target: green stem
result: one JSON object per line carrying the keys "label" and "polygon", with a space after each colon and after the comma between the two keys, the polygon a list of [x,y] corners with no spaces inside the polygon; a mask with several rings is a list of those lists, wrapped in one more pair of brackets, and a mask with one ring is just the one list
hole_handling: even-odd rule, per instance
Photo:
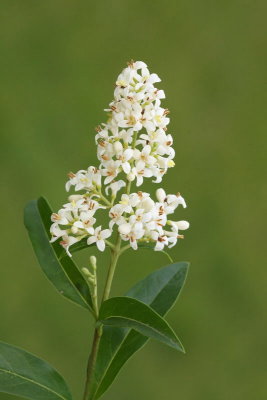
{"label": "green stem", "polygon": [[111,207],[112,205],[112,203],[102,194],[101,190],[97,191],[96,189],[94,192],[107,206]]}
{"label": "green stem", "polygon": [[125,251],[131,248],[131,246],[129,245],[125,245],[127,246],[123,246],[120,251],[120,255],[124,253],[124,251]]}
{"label": "green stem", "polygon": [[102,333],[102,326],[99,326],[95,328],[94,337],[91,352],[88,360],[87,369],[87,374],[84,392],[83,396],[83,400],[90,400],[93,393],[92,392],[92,378],[94,370],[100,341]]}
{"label": "green stem", "polygon": [[129,195],[130,194],[131,186],[131,181],[129,181],[126,188],[126,194]]}
{"label": "green stem", "polygon": [[112,282],[114,274],[118,259],[120,255],[120,251],[121,241],[120,235],[118,233],[118,238],[114,248],[112,249],[111,250],[111,260],[107,278],[105,286],[103,293],[102,302],[101,304],[106,300],[108,299],[110,292]]}
{"label": "green stem", "polygon": [[[133,140],[131,145],[132,149],[135,149],[136,145],[137,135],[137,131],[135,131],[133,136]],[[131,190],[131,186],[132,182],[130,181],[128,181],[126,188],[126,194],[129,195]],[[130,162],[131,167],[133,166],[134,162],[132,159]]]}
{"label": "green stem", "polygon": [[[98,350],[101,337],[102,333],[102,326],[97,322],[95,329],[91,352],[89,356],[87,367],[87,374],[84,391],[83,400],[93,400],[94,391],[92,379],[94,373]],[[111,260],[106,282],[103,294],[102,303],[108,299],[110,292],[113,278],[118,259],[121,253],[121,239],[119,233],[118,235],[117,242],[111,250]]]}
{"label": "green stem", "polygon": [[109,241],[105,239],[105,243],[112,249],[116,248],[115,247],[115,245]]}

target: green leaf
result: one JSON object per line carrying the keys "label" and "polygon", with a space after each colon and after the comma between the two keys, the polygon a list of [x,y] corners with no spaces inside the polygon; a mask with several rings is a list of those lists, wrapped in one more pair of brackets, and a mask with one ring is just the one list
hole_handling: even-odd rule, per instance
{"label": "green leaf", "polygon": [[[123,366],[134,353],[143,347],[148,340],[148,338],[137,332],[126,328],[121,328],[105,326],[103,330],[103,334],[101,338],[96,364],[94,380],[94,388],[95,398],[100,398],[112,383]],[[126,296],[132,297],[141,301],[148,305],[162,316],[166,314],[174,304],[184,284],[187,274],[189,264],[185,262],[181,262],[168,265],[152,273],[138,283],[127,292]]]}
{"label": "green leaf", "polygon": [[156,339],[177,350],[184,351],[184,350],[177,336],[168,324],[162,317],[146,304],[130,297],[114,297],[105,301],[100,308],[99,319],[104,325],[122,327],[131,328],[148,337]]}
{"label": "green leaf", "polygon": [[0,343],[0,391],[33,400],[71,400],[72,397],[64,380],[56,370],[46,362],[27,352],[14,346],[1,342]]}
{"label": "green leaf", "polygon": [[52,211],[46,200],[42,196],[37,200],[32,200],[26,205],[24,213],[24,222],[27,229],[36,255],[40,265],[44,273],[54,286],[63,296],[77,304],[88,309],[92,310],[92,301],[89,288],[85,279],[77,267],[72,258],[68,257],[61,257],[62,253],[62,247],[58,242],[50,243],[50,236],[51,217]]}

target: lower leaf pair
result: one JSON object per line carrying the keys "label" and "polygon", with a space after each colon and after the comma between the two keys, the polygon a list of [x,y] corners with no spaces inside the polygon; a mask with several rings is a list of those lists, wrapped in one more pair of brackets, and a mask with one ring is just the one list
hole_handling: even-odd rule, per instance
{"label": "lower leaf pair", "polygon": [[[93,387],[93,398],[98,399],[109,387],[126,361],[148,341],[148,337],[153,337],[183,351],[183,347],[173,332],[167,324],[163,326],[169,331],[162,336],[162,329],[158,325],[160,315],[165,315],[177,298],[185,281],[188,267],[188,263],[175,263],[162,268],[152,273],[126,293],[126,297],[112,298],[103,303],[103,307],[100,313],[100,319],[105,324],[100,343],[95,369]],[[63,378],[46,362],[23,350],[5,343],[0,343],[0,391],[20,396],[33,400],[72,400],[72,396]],[[133,329],[118,326],[124,320],[122,324],[127,325],[125,319],[129,319],[132,314]],[[148,314],[143,314],[144,307]],[[115,320],[119,314],[120,321]],[[143,335],[145,331],[147,336]]]}

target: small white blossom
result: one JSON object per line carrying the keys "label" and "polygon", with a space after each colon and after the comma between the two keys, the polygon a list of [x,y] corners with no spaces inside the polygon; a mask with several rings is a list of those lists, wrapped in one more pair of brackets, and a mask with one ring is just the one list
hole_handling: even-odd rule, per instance
{"label": "small white blossom", "polygon": [[120,191],[124,186],[125,188],[126,184],[123,180],[118,180],[120,181],[115,181],[111,183],[111,184],[106,187],[105,192],[108,195],[110,188],[112,195],[112,197],[115,198],[119,190]]}
{"label": "small white blossom", "polygon": [[60,243],[62,246],[66,251],[69,257],[70,256],[71,258],[71,253],[69,251],[69,247],[74,244],[78,242],[79,240],[79,239],[72,236],[66,235],[65,234],[60,242]]}
{"label": "small white blossom", "polygon": [[88,238],[87,242],[89,246],[90,245],[94,243],[96,243],[98,249],[103,252],[105,249],[105,239],[106,239],[111,236],[111,232],[109,229],[101,230],[101,225],[94,230],[94,234]]}

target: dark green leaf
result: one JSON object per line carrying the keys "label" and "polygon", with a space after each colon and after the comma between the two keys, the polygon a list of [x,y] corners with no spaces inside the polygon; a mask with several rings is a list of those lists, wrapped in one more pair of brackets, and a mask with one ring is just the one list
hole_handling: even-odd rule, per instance
{"label": "dark green leaf", "polygon": [[105,325],[111,326],[131,328],[148,337],[153,338],[177,350],[184,351],[184,350],[177,336],[165,320],[149,306],[142,302],[133,298],[127,297],[114,297],[105,301],[100,308],[99,316],[99,320]]}
{"label": "dark green leaf", "polygon": [[51,218],[52,211],[45,199],[41,197],[37,200],[32,200],[26,205],[24,215],[24,222],[29,234],[36,256],[43,271],[47,277],[59,292],[64,296],[75,303],[88,309],[92,309],[92,302],[89,288],[86,281],[74,262],[72,258],[68,257],[59,258],[62,254],[62,247],[58,242],[52,243],[49,242],[50,238],[49,230],[51,225]]}
{"label": "dark green leaf", "polygon": [[65,382],[58,372],[46,362],[23,350],[0,341],[0,391],[33,400],[71,400],[72,397]]}
{"label": "dark green leaf", "polygon": [[[108,388],[116,377],[121,368],[134,353],[144,346],[149,339],[138,332],[124,328],[120,328],[105,326],[103,332],[100,343],[95,372],[95,379],[94,383],[95,389],[95,398],[99,398]],[[138,283],[133,288],[128,291],[126,295],[137,299],[147,304],[158,313],[163,316],[168,312],[175,302],[182,288],[186,278],[189,264],[185,262],[181,262],[166,266],[154,272]]]}

